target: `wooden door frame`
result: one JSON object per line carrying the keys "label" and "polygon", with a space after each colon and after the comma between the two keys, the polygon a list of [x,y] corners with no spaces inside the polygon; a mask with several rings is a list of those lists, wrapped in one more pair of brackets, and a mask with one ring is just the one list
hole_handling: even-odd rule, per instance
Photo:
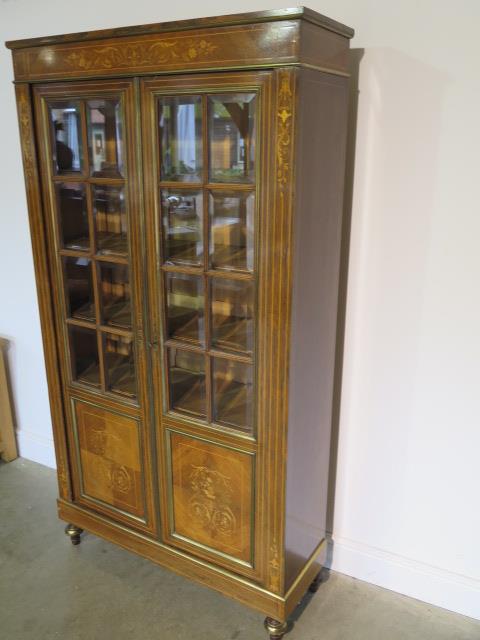
{"label": "wooden door frame", "polygon": [[[46,251],[49,269],[54,322],[65,418],[66,437],[69,454],[71,493],[72,500],[128,525],[155,536],[158,529],[154,493],[156,483],[152,477],[151,425],[149,407],[146,333],[144,303],[144,286],[143,214],[140,197],[141,192],[137,158],[138,152],[136,110],[136,80],[103,81],[80,81],[73,83],[49,83],[37,85],[33,88],[33,100],[41,173],[41,188],[44,206],[44,221],[46,237]],[[134,402],[89,388],[72,381],[71,370],[67,346],[67,326],[65,322],[63,283],[58,251],[60,247],[52,186],[51,138],[47,116],[47,100],[85,99],[90,97],[120,97],[122,101],[124,121],[124,148],[127,170],[124,182],[126,189],[127,201],[130,283],[132,290],[132,333],[134,341],[138,395]],[[138,421],[141,440],[141,453],[145,502],[145,519],[133,518],[120,511],[88,498],[82,492],[75,409],[75,401],[92,403],[104,409],[122,413]],[[83,139],[84,159],[88,153],[87,140]],[[65,182],[69,181],[71,176],[65,175]]]}

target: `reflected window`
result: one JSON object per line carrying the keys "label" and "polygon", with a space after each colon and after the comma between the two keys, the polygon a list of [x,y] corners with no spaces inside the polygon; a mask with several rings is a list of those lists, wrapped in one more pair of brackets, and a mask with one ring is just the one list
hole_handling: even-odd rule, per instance
{"label": "reflected window", "polygon": [[87,329],[82,327],[72,326],[69,329],[70,349],[73,379],[88,385],[99,386],[100,382],[99,357],[98,352],[97,335],[95,330]]}
{"label": "reflected window", "polygon": [[120,264],[100,263],[98,264],[100,278],[99,283],[99,289],[103,324],[121,328],[130,329],[132,325],[131,310],[131,299],[128,266]]}
{"label": "reflected window", "polygon": [[214,382],[213,395],[213,401],[214,421],[243,431],[252,432],[253,428],[253,366],[242,362],[229,361],[222,358],[213,358],[213,378]]}
{"label": "reflected window", "polygon": [[202,237],[203,221],[203,199],[201,191],[163,189],[161,193],[162,211],[164,234],[164,256],[165,262],[172,264],[201,265],[203,261],[203,241]]}
{"label": "reflected window", "polygon": [[226,351],[239,352],[247,355],[253,353],[254,339],[254,325],[253,316],[254,294],[254,284],[250,281],[240,281],[221,278],[211,278],[211,341],[214,348]]}
{"label": "reflected window", "polygon": [[253,193],[228,191],[211,192],[209,198],[210,232],[210,249],[212,268],[234,270],[253,270],[254,262],[254,211],[255,197]]}
{"label": "reflected window", "polygon": [[98,253],[105,254],[113,254],[126,255],[128,251],[127,238],[127,219],[125,207],[125,199],[124,188],[120,187],[99,185],[93,185],[93,208],[95,221],[95,225],[97,248]]}
{"label": "reflected window", "polygon": [[133,339],[130,337],[112,334],[104,334],[104,354],[106,374],[106,389],[114,393],[131,398],[136,397],[136,382],[134,356]]}
{"label": "reflected window", "polygon": [[87,101],[87,120],[90,169],[92,176],[97,177],[121,178],[123,174],[123,126],[120,99],[96,99]]}
{"label": "reflected window", "polygon": [[67,315],[72,318],[87,321],[95,321],[95,310],[93,290],[92,268],[90,259],[82,257],[63,257],[63,263],[67,303]]}
{"label": "reflected window", "polygon": [[63,102],[55,102],[49,104],[50,117],[52,132],[52,147],[54,158],[54,171],[56,174],[77,173],[82,171],[82,158],[80,112],[80,103],[73,101],[67,101]]}
{"label": "reflected window", "polygon": [[211,182],[253,183],[255,166],[255,116],[256,94],[233,94],[208,96],[209,129],[208,133],[210,164],[209,170]]}
{"label": "reflected window", "polygon": [[200,344],[204,344],[205,339],[204,306],[203,279],[199,276],[176,273],[166,273],[167,301],[167,334],[169,338]]}
{"label": "reflected window", "polygon": [[168,96],[159,99],[159,127],[161,167],[161,179],[165,181],[198,182],[202,179],[202,103],[200,96]]}
{"label": "reflected window", "polygon": [[205,361],[204,355],[198,353],[181,349],[171,348],[168,351],[169,375],[169,388],[170,409],[201,417],[206,417]]}
{"label": "reflected window", "polygon": [[61,244],[63,248],[77,250],[89,250],[90,244],[86,193],[85,184],[70,182],[72,183],[62,182],[55,185],[57,211],[59,224]]}

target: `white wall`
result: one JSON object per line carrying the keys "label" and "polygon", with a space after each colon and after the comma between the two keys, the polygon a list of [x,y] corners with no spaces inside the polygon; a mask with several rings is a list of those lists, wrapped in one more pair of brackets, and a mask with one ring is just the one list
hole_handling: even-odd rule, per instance
{"label": "white wall", "polygon": [[[310,7],[356,28],[352,47],[365,49],[361,64],[342,409],[341,417],[334,536],[336,544],[333,565],[337,570],[480,619],[479,399],[480,351],[479,251],[480,211],[477,198],[480,139],[480,79],[476,41],[480,16],[480,5],[476,0],[447,3],[434,1],[311,0]],[[12,339],[11,361],[22,455],[53,466],[51,432],[20,159],[9,52],[0,51],[1,202],[0,261],[1,294],[0,333]],[[228,7],[222,2],[163,4],[142,0],[124,4],[113,0],[83,0],[80,11],[55,0],[0,0],[0,40],[276,7],[277,2],[249,0]]]}

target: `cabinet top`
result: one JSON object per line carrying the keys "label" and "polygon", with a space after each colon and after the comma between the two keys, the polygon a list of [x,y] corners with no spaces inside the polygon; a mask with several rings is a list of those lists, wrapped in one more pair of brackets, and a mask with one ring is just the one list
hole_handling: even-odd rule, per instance
{"label": "cabinet top", "polygon": [[233,14],[184,20],[100,30],[8,41],[4,44],[10,49],[18,49],[66,43],[84,42],[94,40],[110,39],[117,37],[159,34],[174,31],[180,31],[225,26],[248,24],[286,20],[303,20],[345,37],[352,38],[355,30],[306,7],[291,8]]}

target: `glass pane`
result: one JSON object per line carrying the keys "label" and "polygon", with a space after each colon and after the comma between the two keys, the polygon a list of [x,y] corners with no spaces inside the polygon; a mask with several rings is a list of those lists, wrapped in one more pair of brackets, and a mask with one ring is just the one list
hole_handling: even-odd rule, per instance
{"label": "glass pane", "polygon": [[73,379],[90,385],[99,386],[100,382],[99,369],[99,361],[97,339],[97,335],[95,330],[87,329],[82,327],[70,326],[69,329],[71,354],[72,372]]}
{"label": "glass pane", "polygon": [[85,185],[78,183],[59,183],[55,185],[58,216],[60,232],[60,240],[63,248],[78,250],[89,250],[89,228]]}
{"label": "glass pane", "polygon": [[241,362],[231,361],[221,358],[213,358],[213,403],[214,421],[220,423],[246,431],[251,432],[253,428],[253,370],[252,365]]}
{"label": "glass pane", "polygon": [[170,409],[184,412],[201,417],[206,417],[205,371],[205,359],[202,354],[175,348],[170,348],[168,351]]}
{"label": "glass pane", "polygon": [[255,134],[255,115],[256,93],[232,94],[209,96],[208,101],[209,125],[210,181],[215,182],[254,182]]}
{"label": "glass pane", "polygon": [[55,174],[77,173],[82,171],[83,157],[80,110],[80,103],[74,101],[53,102],[49,104],[51,128],[52,128],[54,170]]}
{"label": "glass pane", "polygon": [[127,219],[125,207],[124,187],[93,185],[93,204],[97,245],[97,252],[105,254],[115,254],[126,255],[128,250],[127,243]]}
{"label": "glass pane", "polygon": [[180,96],[176,97],[168,96],[159,99],[159,129],[161,168],[161,179],[168,181],[193,182],[200,182],[202,178],[202,106],[201,96]]}
{"label": "glass pane", "polygon": [[84,320],[95,321],[95,310],[93,292],[92,269],[91,261],[85,258],[71,257],[65,257],[63,259],[67,304],[67,313],[68,317]]}
{"label": "glass pane", "polygon": [[107,390],[128,397],[136,397],[135,367],[134,358],[133,338],[111,334],[104,334],[104,350],[106,381]]}
{"label": "glass pane", "polygon": [[102,315],[102,320],[103,324],[125,328],[131,328],[132,322],[131,317],[130,288],[128,266],[119,264],[99,263],[100,273],[100,291]]}
{"label": "glass pane", "polygon": [[212,331],[212,347],[222,350],[247,353],[253,353],[254,332],[253,321],[254,287],[253,282],[246,281],[228,280],[221,278],[212,278],[211,285]]}
{"label": "glass pane", "polygon": [[167,301],[167,332],[168,338],[203,344],[205,339],[204,316],[204,294],[202,277],[192,275],[173,273],[166,273]]}
{"label": "glass pane", "polygon": [[164,255],[166,263],[197,265],[201,265],[203,261],[202,218],[203,220],[202,207],[203,198],[201,191],[161,190],[164,237]]}
{"label": "glass pane", "polygon": [[87,115],[88,141],[90,164],[90,172],[92,176],[101,177],[120,178],[123,174],[123,126],[120,99],[95,99],[87,101]]}
{"label": "glass pane", "polygon": [[214,268],[228,269],[253,270],[254,254],[254,233],[253,229],[254,217],[254,193],[230,192],[210,192],[209,203],[211,225],[210,234],[210,247],[212,266]]}

